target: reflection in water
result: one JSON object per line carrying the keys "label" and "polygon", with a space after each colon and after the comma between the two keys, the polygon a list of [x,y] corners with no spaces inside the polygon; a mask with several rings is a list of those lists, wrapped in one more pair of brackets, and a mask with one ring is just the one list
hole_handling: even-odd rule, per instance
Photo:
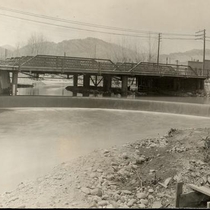
{"label": "reflection in water", "polygon": [[[19,82],[24,84],[24,82],[31,83],[29,84],[33,83],[34,87],[24,88],[18,88],[18,95],[43,95],[48,96],[46,95],[63,96],[73,96],[72,92],[65,89],[68,86],[73,86],[73,81],[71,80],[51,80],[38,81],[26,79],[23,79]],[[129,95],[131,96],[127,96],[127,98],[133,98],[141,100],[150,100],[163,101],[180,102],[191,103],[206,104],[210,104],[210,99],[205,97],[177,97],[173,96],[173,97],[148,96],[140,96],[138,97],[134,95]],[[83,96],[96,97],[107,97],[107,95],[97,94],[90,94],[84,95],[80,93],[78,93],[74,96],[79,96],[79,97]],[[120,94],[114,95],[116,94],[112,94],[111,97],[121,97]],[[206,85],[206,89],[210,92],[210,85]],[[80,86],[82,85],[81,80],[78,85]]]}

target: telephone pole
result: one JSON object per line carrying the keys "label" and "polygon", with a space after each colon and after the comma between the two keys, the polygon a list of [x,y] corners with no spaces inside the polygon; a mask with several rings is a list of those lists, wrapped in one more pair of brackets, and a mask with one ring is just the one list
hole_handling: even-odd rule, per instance
{"label": "telephone pole", "polygon": [[158,47],[157,60],[157,65],[159,65],[159,61],[160,47],[161,37],[161,33],[159,33],[158,36]]}
{"label": "telephone pole", "polygon": [[196,40],[203,40],[203,61],[202,72],[202,76],[204,76],[205,66],[205,58],[206,44],[206,30],[205,29],[197,32],[196,33],[195,37],[196,36],[197,37]]}

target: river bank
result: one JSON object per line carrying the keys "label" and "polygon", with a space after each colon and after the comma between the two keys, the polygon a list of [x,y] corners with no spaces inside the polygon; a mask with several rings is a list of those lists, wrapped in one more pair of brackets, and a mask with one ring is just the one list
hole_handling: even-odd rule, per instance
{"label": "river bank", "polygon": [[[121,207],[128,208],[147,208],[174,207],[175,189],[177,181],[183,181],[185,184],[189,183],[199,185],[210,185],[208,177],[210,173],[209,168],[209,149],[207,145],[210,141],[209,136],[210,128],[199,128],[195,129],[186,129],[184,130],[170,129],[166,135],[147,139],[140,139],[135,142],[109,148],[105,149],[98,149],[91,153],[61,164],[56,167],[48,174],[33,181],[23,182],[19,184],[18,188],[13,191],[2,194],[0,198],[0,203],[1,207],[36,207],[34,208],[44,207],[48,208],[63,207],[69,208],[74,207],[90,207],[117,208]],[[185,192],[190,190],[184,188]]]}

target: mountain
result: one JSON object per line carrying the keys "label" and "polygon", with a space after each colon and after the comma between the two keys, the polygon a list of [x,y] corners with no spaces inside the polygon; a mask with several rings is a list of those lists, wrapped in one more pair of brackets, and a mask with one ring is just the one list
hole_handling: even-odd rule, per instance
{"label": "mountain", "polygon": [[[166,63],[166,59],[170,60],[170,63],[176,63],[176,60],[178,60],[178,63],[181,64],[187,64],[188,61],[198,61],[196,60],[202,61],[203,59],[203,50],[198,49],[195,49],[184,52],[179,52],[175,53],[165,54],[160,55],[160,60],[162,63]],[[210,49],[206,49],[206,54],[205,56],[206,60],[210,59]]]}
{"label": "mountain", "polygon": [[5,57],[9,57],[13,56],[13,52],[10,50],[3,47],[0,47],[0,60],[5,59]]}
{"label": "mountain", "polygon": [[[121,62],[123,61],[128,62],[132,62],[147,61],[148,54],[138,53],[137,50],[133,50],[121,46],[116,44],[107,42],[100,39],[90,37],[85,39],[79,39],[65,40],[61,42],[57,43],[45,41],[40,43],[33,42],[33,44],[29,44],[17,50],[12,51],[8,50],[8,57],[10,55],[15,57],[18,56],[35,55],[39,54],[54,55],[63,56],[66,52],[66,56],[79,57],[99,58],[110,59],[114,62]],[[179,52],[167,54],[160,54],[160,62],[165,64],[168,57],[168,63],[176,64],[177,59],[179,64],[187,64],[188,61],[194,60],[198,60],[202,61],[203,57],[203,50],[195,49],[184,52]],[[5,57],[5,49],[0,46],[0,57]],[[206,49],[206,59],[210,59],[210,49]],[[157,55],[155,51],[152,57],[152,62],[156,62]],[[6,48],[9,46],[3,46]]]}
{"label": "mountain", "polygon": [[10,45],[5,45],[1,46],[1,47],[8,50],[12,52],[12,51],[16,50],[14,49],[16,48]]}
{"label": "mountain", "polygon": [[90,38],[82,39],[65,40],[59,43],[49,42],[36,43],[29,45],[27,45],[13,52],[13,56],[21,56],[41,54],[52,55],[64,55],[66,52],[66,56],[79,57],[91,57],[111,59],[113,61],[133,61],[139,60],[138,58],[139,54],[134,51],[130,49],[122,47],[116,44],[106,42],[102,40],[94,38],[88,37]]}

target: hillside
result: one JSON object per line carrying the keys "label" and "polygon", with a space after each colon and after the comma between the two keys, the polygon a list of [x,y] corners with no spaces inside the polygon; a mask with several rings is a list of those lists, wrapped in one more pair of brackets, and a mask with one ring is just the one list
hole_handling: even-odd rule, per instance
{"label": "hillside", "polygon": [[[7,57],[16,56],[21,56],[41,54],[52,55],[64,55],[65,52],[67,56],[80,57],[90,57],[105,58],[113,60],[114,62],[121,61],[132,62],[147,61],[148,55],[146,54],[140,54],[135,51],[137,50],[132,50],[128,48],[112,43],[107,42],[100,39],[90,37],[85,39],[79,39],[65,40],[61,42],[57,43],[51,42],[46,41],[41,43],[35,43],[31,45],[27,45],[23,47],[18,50],[14,50],[15,48],[9,45],[5,45],[0,47],[0,58],[3,59],[5,58],[5,49],[7,49]],[[175,64],[177,59],[179,64],[187,64],[187,61],[198,60],[202,61],[203,57],[203,49],[195,49],[184,52],[178,52],[167,54],[160,54],[160,63],[166,63],[166,58],[168,58],[169,63]],[[206,59],[210,59],[210,49],[206,49]],[[153,58],[153,62],[156,62],[156,52],[154,52],[152,56]]]}
{"label": "hillside", "polygon": [[[160,57],[161,62],[165,63],[167,57],[169,58],[171,62],[169,63],[176,63],[176,60],[180,61],[179,62],[179,64],[187,64],[187,61],[196,60],[202,61],[203,59],[203,50],[198,49],[194,49],[189,51],[183,52],[179,52],[167,54],[162,54]],[[210,49],[206,49],[206,59],[210,59]]]}
{"label": "hillside", "polygon": [[13,51],[8,49],[9,48],[7,48],[3,46],[1,46],[0,49],[0,59],[5,59],[5,55],[6,57],[10,57],[13,56]]}
{"label": "hillside", "polygon": [[22,56],[29,55],[43,54],[50,55],[64,55],[65,52],[67,56],[84,57],[90,57],[105,58],[110,59],[114,61],[136,61],[138,57],[137,53],[129,49],[120,46],[116,44],[106,42],[102,40],[94,38],[87,38],[85,39],[81,39],[65,40],[61,42],[57,43],[51,42],[44,42],[40,44],[31,45],[27,45],[19,49],[19,52],[15,51],[14,52],[14,56],[18,54]]}

